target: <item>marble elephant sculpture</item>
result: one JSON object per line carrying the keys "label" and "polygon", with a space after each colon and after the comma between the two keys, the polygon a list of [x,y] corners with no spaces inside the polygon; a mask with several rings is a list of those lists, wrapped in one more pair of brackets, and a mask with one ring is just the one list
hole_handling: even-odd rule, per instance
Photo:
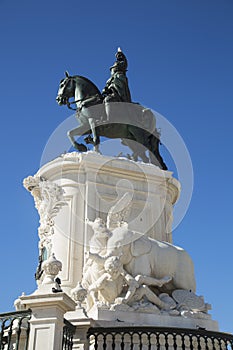
{"label": "marble elephant sculpture", "polygon": [[187,252],[183,249],[166,242],[161,242],[140,234],[128,230],[127,227],[114,228],[112,235],[107,242],[107,254],[108,256],[112,255],[119,256],[123,265],[125,270],[134,277],[140,275],[150,277],[146,283],[144,284],[153,285],[153,278],[159,279],[167,276],[172,277],[171,282],[167,283],[160,290],[170,293],[176,289],[186,289],[195,292],[196,286],[193,263]]}

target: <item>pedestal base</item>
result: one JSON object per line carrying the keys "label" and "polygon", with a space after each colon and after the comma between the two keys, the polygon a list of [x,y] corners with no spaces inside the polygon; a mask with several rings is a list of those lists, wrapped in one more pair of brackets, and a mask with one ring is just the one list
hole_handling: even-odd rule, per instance
{"label": "pedestal base", "polygon": [[[35,176],[25,179],[24,185],[33,194],[40,217],[41,224],[39,230],[40,241],[39,243],[41,259],[46,259],[54,252],[57,259],[62,262],[62,270],[59,276],[62,282],[62,290],[68,294],[77,284],[82,279],[83,267],[85,259],[85,252],[90,250],[89,242],[93,234],[92,228],[87,224],[87,219],[93,221],[98,217],[106,220],[110,208],[114,206],[124,194],[128,193],[131,197],[129,215],[127,219],[129,230],[136,231],[158,240],[172,242],[172,235],[171,230],[173,211],[173,206],[179,197],[180,185],[178,181],[172,177],[172,172],[164,171],[154,165],[135,162],[127,159],[105,156],[93,152],[81,153],[74,152],[65,154],[44,165]],[[36,274],[42,283],[43,277],[40,265]]]}
{"label": "pedestal base", "polygon": [[144,326],[167,327],[184,328],[195,329],[202,328],[213,331],[218,331],[218,322],[211,320],[211,315],[206,315],[205,318],[200,318],[177,316],[173,316],[166,314],[159,314],[137,312],[123,311],[113,311],[96,308],[98,307],[93,307],[88,314],[89,317],[95,320],[100,327],[113,327],[118,326],[122,327],[133,326]]}
{"label": "pedestal base", "polygon": [[75,310],[75,303],[69,296],[64,293],[58,293],[56,294],[34,294],[27,296],[22,296],[21,301],[26,307],[32,309],[32,316],[30,322],[30,335],[28,347],[28,350],[56,350],[62,348],[63,331],[64,321],[64,315],[67,310]]}

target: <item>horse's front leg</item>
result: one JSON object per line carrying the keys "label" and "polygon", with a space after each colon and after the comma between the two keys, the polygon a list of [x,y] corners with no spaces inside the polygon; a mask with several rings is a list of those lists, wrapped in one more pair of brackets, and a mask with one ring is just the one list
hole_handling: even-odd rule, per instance
{"label": "horse's front leg", "polygon": [[99,148],[100,143],[100,139],[96,132],[96,127],[94,118],[89,118],[89,122],[93,137],[94,152],[95,150],[98,153],[100,153]]}
{"label": "horse's front leg", "polygon": [[[88,150],[86,146],[85,145],[81,143],[77,143],[75,140],[74,136],[82,135],[82,133],[80,129],[80,127],[73,129],[67,132],[67,135],[71,142],[71,143],[75,149],[76,148],[78,151],[82,152],[86,152]],[[86,131],[86,128],[85,129]]]}

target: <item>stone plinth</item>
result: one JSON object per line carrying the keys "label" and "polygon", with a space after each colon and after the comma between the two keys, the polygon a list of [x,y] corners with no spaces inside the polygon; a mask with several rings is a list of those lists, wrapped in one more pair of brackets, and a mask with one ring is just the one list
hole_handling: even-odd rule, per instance
{"label": "stone plinth", "polygon": [[123,327],[134,326],[142,326],[167,327],[196,329],[201,327],[207,330],[215,331],[219,330],[218,326],[218,322],[212,320],[210,315],[201,316],[204,318],[192,317],[172,316],[168,314],[142,313],[144,312],[115,311],[100,309],[93,307],[88,314],[89,317],[97,322],[98,326],[105,327],[114,327],[119,326]]}
{"label": "stone plinth", "polygon": [[[171,242],[172,238],[171,230],[173,210],[173,206],[179,196],[180,188],[179,182],[173,178],[171,172],[162,170],[151,164],[138,163],[124,158],[117,158],[100,155],[94,152],[81,153],[73,152],[61,156],[43,166],[33,178],[29,179],[25,187],[33,194],[40,217],[41,225],[39,229],[39,235],[41,239],[41,247],[46,248],[45,255],[49,255],[53,252],[62,263],[62,271],[59,275],[62,281],[62,289],[69,293],[81,279],[86,250],[89,250],[88,244],[93,233],[85,219],[94,220],[97,216],[106,220],[109,209],[127,192],[131,194],[130,214],[127,220],[130,229],[147,235],[155,239]],[[33,181],[38,183],[33,186]]]}
{"label": "stone plinth", "polygon": [[67,311],[75,309],[75,302],[68,296],[64,293],[59,293],[57,294],[47,294],[23,296],[20,298],[22,303],[32,310],[32,317],[30,321],[30,334],[29,341],[28,350],[52,350],[61,349],[62,347],[63,328],[64,324],[63,319],[64,315]]}
{"label": "stone plinth", "polygon": [[[67,310],[65,317],[75,325],[81,326],[82,331],[75,334],[74,348],[89,346],[85,341],[85,335],[89,326],[92,322],[104,327],[106,322],[113,327],[119,324],[124,327],[133,326],[143,326],[189,328],[193,329],[200,328],[217,331],[219,326],[208,313],[209,305],[205,303],[203,298],[195,295],[195,280],[192,261],[187,253],[181,248],[172,246],[172,234],[171,229],[173,213],[173,206],[179,197],[180,183],[172,177],[172,172],[162,170],[154,165],[135,162],[127,159],[103,156],[94,152],[80,153],[74,152],[63,155],[44,165],[35,176],[30,176],[24,181],[24,185],[32,194],[40,216],[39,239],[40,263],[37,272],[38,288],[27,304],[28,308],[33,302],[39,305],[35,307],[43,317],[45,311],[41,309],[42,301],[53,317],[61,316]],[[46,305],[46,294],[60,290],[60,280],[54,278],[58,275],[61,280],[61,289],[76,301],[76,311],[69,312],[69,306],[63,307],[63,301],[59,302],[59,308],[52,308],[54,295],[50,295],[50,301]],[[120,306],[117,298],[123,296],[125,300]],[[133,300],[126,299],[127,292],[132,293]],[[149,306],[141,305],[140,302],[147,300]],[[112,258],[118,266],[115,272]],[[43,321],[50,317],[48,312]],[[132,240],[133,245],[125,244]],[[113,257],[108,259],[109,251]],[[102,219],[94,222],[97,217]],[[104,225],[107,220],[109,227]],[[102,264],[105,258],[107,264]],[[89,251],[89,256],[84,256]],[[52,270],[55,265],[56,271]]]}

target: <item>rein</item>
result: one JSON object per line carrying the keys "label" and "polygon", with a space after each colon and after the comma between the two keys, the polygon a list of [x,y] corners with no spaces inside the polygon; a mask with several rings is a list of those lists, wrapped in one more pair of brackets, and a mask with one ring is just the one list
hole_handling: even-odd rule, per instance
{"label": "rein", "polygon": [[[86,98],[84,98],[76,100],[71,102],[67,101],[66,105],[67,105],[68,108],[72,110],[77,111],[78,108],[75,108],[77,109],[71,107],[70,105],[80,102],[82,102],[89,99],[90,97]],[[100,96],[97,94],[91,97],[97,96],[96,97]],[[82,107],[83,106],[79,107],[79,110],[83,109],[82,108]]]}
{"label": "rein", "polygon": [[66,104],[69,109],[76,111],[77,109],[78,108],[73,108],[69,105],[74,104],[78,102],[81,102],[85,99],[80,99],[78,100],[77,100],[70,102],[68,100]]}

